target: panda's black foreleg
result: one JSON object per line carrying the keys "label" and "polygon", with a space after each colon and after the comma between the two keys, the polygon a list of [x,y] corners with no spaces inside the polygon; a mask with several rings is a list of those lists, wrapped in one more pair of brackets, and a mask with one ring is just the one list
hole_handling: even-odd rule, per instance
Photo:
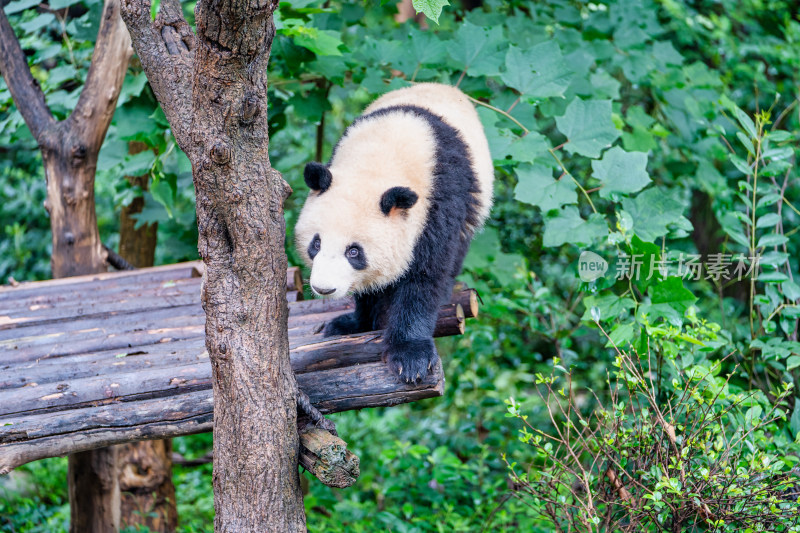
{"label": "panda's black foreleg", "polygon": [[413,278],[398,284],[392,296],[385,320],[387,324],[384,338],[386,343],[385,358],[390,368],[401,381],[409,383],[422,380],[438,360],[438,356],[433,340],[433,336],[439,308],[439,301],[436,284]]}
{"label": "panda's black foreleg", "polygon": [[379,328],[375,326],[375,309],[377,304],[375,295],[369,294],[364,295],[356,295],[354,299],[356,308],[354,312],[341,315],[327,323],[324,330],[324,336],[346,335],[371,331]]}

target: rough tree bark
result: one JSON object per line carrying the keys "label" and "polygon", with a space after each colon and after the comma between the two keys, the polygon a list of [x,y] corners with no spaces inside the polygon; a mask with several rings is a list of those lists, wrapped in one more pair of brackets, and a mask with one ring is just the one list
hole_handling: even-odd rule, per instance
{"label": "rough tree bark", "polygon": [[155,22],[151,22],[149,0],[123,0],[123,16],[131,34],[135,49],[178,142],[192,163],[196,191],[200,254],[206,264],[206,281],[202,298],[206,314],[206,343],[212,364],[214,399],[214,457],[215,531],[305,531],[305,521],[298,471],[298,438],[296,424],[296,383],[290,366],[287,331],[285,231],[282,204],[291,189],[271,167],[267,151],[267,63],[275,31],[272,16],[278,2],[273,0],[239,1],[199,0],[196,10],[197,37],[193,36],[182,16],[178,0],[162,0]]}
{"label": "rough tree bark", "polygon": [[[20,112],[41,149],[47,183],[47,196],[45,207],[50,216],[53,252],[51,260],[52,274],[54,278],[101,272],[106,270],[106,259],[99,236],[95,211],[94,186],[97,158],[115,109],[131,53],[130,38],[120,16],[118,0],[106,0],[90,68],[76,108],[66,120],[57,122],[47,107],[44,96],[30,72],[24,55],[4,13],[0,10],[0,68]],[[111,447],[69,456],[68,480],[71,509],[71,531],[83,533],[117,531],[120,524],[119,448]]]}

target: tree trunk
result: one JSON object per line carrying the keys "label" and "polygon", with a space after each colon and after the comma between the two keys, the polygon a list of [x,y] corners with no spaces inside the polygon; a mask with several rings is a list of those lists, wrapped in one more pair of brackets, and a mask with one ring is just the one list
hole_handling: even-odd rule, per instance
{"label": "tree trunk", "polygon": [[178,142],[191,161],[196,192],[200,254],[206,265],[206,278],[202,298],[206,315],[206,346],[211,359],[214,400],[214,457],[215,531],[306,531],[298,468],[298,439],[296,421],[297,387],[290,364],[287,326],[285,232],[282,203],[291,191],[279,174],[271,168],[268,155],[267,102],[267,63],[275,30],[272,16],[278,1],[221,3],[214,0],[199,0],[196,10],[197,36],[192,35],[176,0],[162,0],[155,22],[150,17],[150,4],[144,0],[123,0],[123,13],[140,60]]}
{"label": "tree trunk", "polygon": [[[133,199],[129,205],[123,206],[120,216],[120,232],[119,255],[137,268],[149,267],[154,265],[155,249],[157,241],[157,223],[146,224],[136,229],[137,221],[133,216],[142,212],[144,205],[144,198],[140,196]],[[141,176],[125,176],[132,186],[138,186],[145,192],[148,188],[150,177],[146,174]],[[133,141],[129,143],[129,153],[133,155],[148,149],[144,143]]]}
{"label": "tree trunk", "polygon": [[[65,121],[56,122],[46,105],[43,93],[31,75],[26,59],[4,13],[0,12],[0,68],[15,102],[42,151],[47,187],[45,206],[50,215],[52,235],[52,275],[56,278],[106,271],[105,255],[100,241],[95,212],[94,181],[98,154],[111,120],[122,85],[130,55],[130,38],[120,18],[118,0],[106,0],[92,61],[84,86],[75,109]],[[71,506],[71,531],[83,533],[116,531],[119,526],[119,492],[116,450],[110,448],[76,454],[69,457],[68,481]]]}
{"label": "tree trunk", "polygon": [[193,103],[193,167],[196,190],[200,254],[206,264],[206,281],[202,297],[206,314],[206,342],[212,363],[214,399],[214,462],[215,530],[221,532],[260,531],[290,532],[305,531],[305,516],[297,466],[299,445],[296,424],[296,382],[290,365],[287,326],[285,231],[282,203],[291,190],[269,163],[267,124],[267,61],[275,31],[270,7],[250,10],[244,2],[236,7],[203,0],[197,6],[197,41]]}

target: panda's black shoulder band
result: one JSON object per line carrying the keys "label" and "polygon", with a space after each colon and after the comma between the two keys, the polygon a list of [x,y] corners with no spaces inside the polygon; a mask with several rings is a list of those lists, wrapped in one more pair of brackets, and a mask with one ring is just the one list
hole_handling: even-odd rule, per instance
{"label": "panda's black shoulder band", "polygon": [[412,207],[418,200],[418,195],[408,187],[401,187],[393,187],[384,192],[380,201],[380,207],[383,214],[388,216],[393,208],[408,209]]}
{"label": "panda's black shoulder band", "polygon": [[326,191],[330,187],[332,180],[332,176],[330,171],[325,164],[315,162],[311,162],[306,165],[304,172],[304,178],[307,185],[311,190],[321,193]]}

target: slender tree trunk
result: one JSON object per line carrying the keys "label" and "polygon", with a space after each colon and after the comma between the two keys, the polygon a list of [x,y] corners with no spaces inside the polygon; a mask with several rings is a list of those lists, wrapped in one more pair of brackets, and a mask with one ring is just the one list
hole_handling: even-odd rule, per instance
{"label": "slender tree trunk", "polygon": [[206,344],[211,359],[214,382],[214,459],[215,531],[235,532],[254,531],[287,532],[306,531],[298,471],[298,438],[296,424],[296,385],[289,361],[287,326],[285,232],[282,203],[291,191],[279,174],[271,168],[267,151],[267,63],[275,30],[272,17],[278,1],[221,3],[217,0],[199,0],[196,10],[197,36],[193,35],[182,16],[178,0],[162,0],[155,22],[150,19],[150,4],[145,0],[123,0],[123,16],[131,33],[135,49],[178,142],[191,161],[196,191],[200,254],[206,264],[206,279],[202,298],[206,315]]}
{"label": "slender tree trunk", "polygon": [[[91,65],[75,110],[62,123],[55,120],[46,105],[44,96],[29,70],[26,59],[4,13],[0,9],[0,69],[17,106],[42,151],[47,187],[46,208],[50,216],[52,235],[52,275],[56,278],[106,271],[105,257],[98,232],[94,199],[94,180],[98,154],[111,120],[122,85],[130,55],[130,38],[120,18],[118,0],[106,0]],[[114,447],[71,455],[69,459],[68,477],[71,506],[71,531],[77,533],[118,531],[120,515],[117,452]]]}
{"label": "slender tree trunk", "polygon": [[[120,214],[120,231],[119,254],[136,268],[142,268],[154,265],[155,252],[158,223],[146,224],[136,229],[137,221],[134,216],[142,212],[144,201],[144,197],[135,197],[129,205],[123,207]],[[149,176],[147,174],[140,176],[125,176],[131,185],[137,186],[146,191],[149,184]],[[136,154],[148,149],[144,143],[133,141],[129,143],[129,154]]]}

